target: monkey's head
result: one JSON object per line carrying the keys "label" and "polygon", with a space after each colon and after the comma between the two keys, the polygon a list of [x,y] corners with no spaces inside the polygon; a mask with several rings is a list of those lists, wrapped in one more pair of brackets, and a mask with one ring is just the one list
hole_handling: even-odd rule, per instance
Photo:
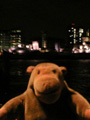
{"label": "monkey's head", "polygon": [[27,68],[27,72],[30,73],[31,73],[31,74],[28,85],[27,89],[33,89],[33,91],[35,95],[40,101],[45,103],[47,104],[51,104],[56,102],[59,98],[61,94],[62,90],[64,86],[64,75],[66,72],[66,68],[61,66],[60,68],[58,65],[57,65],[53,63],[41,63],[36,66],[30,66]]}

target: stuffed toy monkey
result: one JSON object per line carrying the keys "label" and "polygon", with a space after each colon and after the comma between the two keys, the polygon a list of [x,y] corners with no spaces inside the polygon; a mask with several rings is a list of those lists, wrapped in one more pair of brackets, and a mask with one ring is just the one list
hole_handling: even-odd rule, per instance
{"label": "stuffed toy monkey", "polygon": [[61,66],[61,67],[53,63],[41,63],[35,66],[29,66],[26,71],[31,74],[30,75],[29,82],[27,88],[25,92],[20,95],[13,98],[3,105],[0,110],[0,120],[90,120],[90,105],[88,101],[81,95],[76,91],[70,88],[64,79],[64,76],[66,73],[67,72],[66,67]]}

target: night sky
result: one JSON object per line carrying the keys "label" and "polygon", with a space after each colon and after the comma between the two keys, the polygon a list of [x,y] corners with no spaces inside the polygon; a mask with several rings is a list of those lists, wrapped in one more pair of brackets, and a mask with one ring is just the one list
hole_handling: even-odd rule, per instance
{"label": "night sky", "polygon": [[48,37],[61,38],[65,38],[67,33],[67,27],[73,23],[74,23],[78,26],[82,26],[86,28],[90,28],[90,6],[89,2],[90,0],[0,0],[0,30],[16,29],[17,28],[22,29],[25,40],[28,41],[33,38],[40,37],[41,37],[41,31],[43,31],[47,32]]}

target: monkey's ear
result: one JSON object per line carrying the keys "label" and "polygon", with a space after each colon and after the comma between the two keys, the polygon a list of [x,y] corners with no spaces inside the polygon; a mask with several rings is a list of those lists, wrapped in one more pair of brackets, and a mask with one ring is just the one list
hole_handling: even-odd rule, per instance
{"label": "monkey's ear", "polygon": [[30,66],[28,67],[27,67],[26,71],[27,73],[31,73],[35,67],[36,66]]}
{"label": "monkey's ear", "polygon": [[67,73],[67,68],[63,66],[61,66],[60,69],[62,71],[63,75],[66,75]]}

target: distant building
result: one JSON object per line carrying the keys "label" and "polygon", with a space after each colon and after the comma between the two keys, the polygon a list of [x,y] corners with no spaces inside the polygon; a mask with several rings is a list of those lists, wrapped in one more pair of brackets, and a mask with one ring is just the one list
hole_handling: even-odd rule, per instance
{"label": "distant building", "polygon": [[82,44],[83,40],[82,42],[82,38],[84,31],[84,29],[83,28],[79,28],[78,33],[78,43],[81,44]]}
{"label": "distant building", "polygon": [[67,48],[70,48],[73,54],[74,53],[90,53],[90,36],[89,29],[85,29],[81,27],[76,27],[75,24],[73,24],[69,27],[68,32],[68,44],[66,45],[70,46]]}
{"label": "distant building", "polygon": [[65,40],[64,39],[54,38],[48,38],[47,44],[47,48],[51,51],[60,52],[62,52],[62,48],[64,48],[65,44]]}
{"label": "distant building", "polygon": [[[85,35],[85,33],[84,29],[80,27],[76,27],[74,23],[71,23],[73,24],[69,27],[68,32],[68,41],[70,45],[82,44],[83,40],[82,39],[83,35]],[[89,34],[89,33],[88,32],[88,34]]]}
{"label": "distant building", "polygon": [[10,47],[10,32],[5,30],[4,31],[0,31],[0,50],[7,49]]}
{"label": "distant building", "polygon": [[33,50],[40,50],[39,46],[39,42],[38,41],[34,41],[33,40],[32,45]]}
{"label": "distant building", "polygon": [[4,31],[0,31],[0,50],[7,49],[11,48],[9,47],[14,47],[20,43],[21,43],[21,38],[22,40],[21,35],[21,30],[2,30]]}
{"label": "distant building", "polygon": [[47,44],[46,33],[44,32],[42,32],[42,49],[47,49]]}
{"label": "distant building", "polygon": [[10,35],[10,46],[14,47],[15,46],[16,46],[21,43],[22,38],[20,37],[22,37],[21,34],[21,30],[11,30]]}
{"label": "distant building", "polygon": [[82,37],[82,41],[88,43],[86,44],[90,44],[90,36],[89,29],[87,29],[86,34],[86,35]]}
{"label": "distant building", "polygon": [[74,23],[72,23],[72,24],[68,29],[68,40],[69,44],[73,45],[77,43],[77,36],[76,32],[77,34],[76,28]]}

